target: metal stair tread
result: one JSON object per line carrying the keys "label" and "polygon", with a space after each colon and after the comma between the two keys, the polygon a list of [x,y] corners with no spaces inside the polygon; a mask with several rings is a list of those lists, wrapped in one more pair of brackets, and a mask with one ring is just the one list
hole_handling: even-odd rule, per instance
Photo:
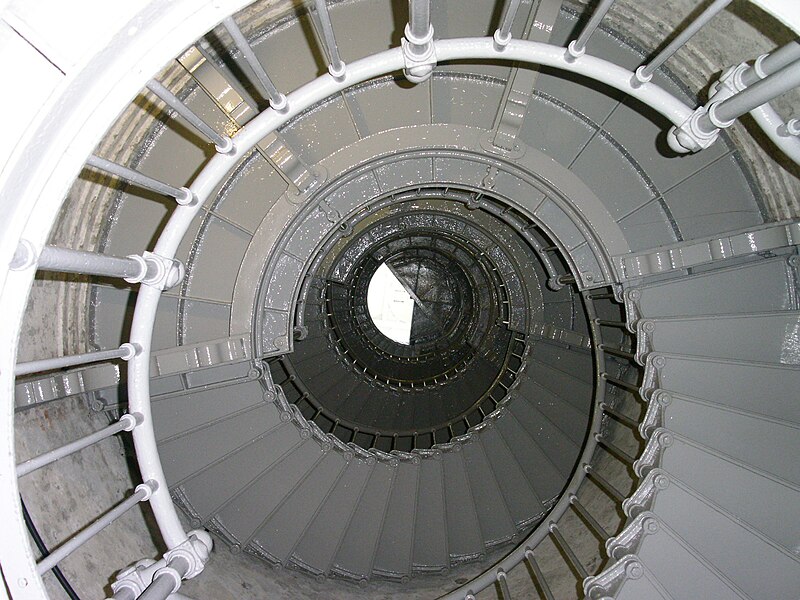
{"label": "metal stair tread", "polygon": [[292,562],[313,573],[323,575],[328,573],[335,555],[349,526],[359,498],[363,492],[372,471],[373,465],[368,464],[365,459],[355,458],[350,461],[327,498],[309,524],[296,546],[291,558]]}
{"label": "metal stair tread", "polygon": [[[800,403],[793,401],[797,386],[798,368],[793,365],[783,365],[717,358],[703,358],[674,353],[658,352],[648,358],[645,375],[645,385],[650,386],[655,377],[658,387],[736,409],[800,425]],[[659,356],[665,360],[663,366],[655,366]]]}
{"label": "metal stair tread", "polygon": [[[794,461],[786,460],[786,455],[800,455],[800,427],[772,419],[736,411],[678,394],[669,394],[669,403],[662,408],[662,420],[665,428],[748,465],[752,468],[785,480],[800,486],[800,467]],[[663,401],[664,395],[656,393],[656,397],[651,403]],[[770,440],[770,444],[755,444],[752,440]],[[707,423],[713,423],[714,427],[708,427]]]}
{"label": "metal stair tread", "polygon": [[217,519],[238,541],[244,547],[261,525],[285,500],[288,495],[302,482],[309,471],[324,455],[317,441],[309,437],[285,455],[266,472],[240,493],[218,513]]}
{"label": "metal stair tread", "polygon": [[[655,514],[691,547],[713,565],[731,581],[751,596],[776,598],[789,597],[800,588],[800,557],[790,554],[761,535],[756,531],[673,476],[663,472],[669,484],[657,492],[650,504],[649,510]],[[730,553],[731,548],[736,548],[738,552]],[[758,555],[759,561],[749,560]]]}
{"label": "metal stair tread", "polygon": [[706,446],[670,431],[670,445],[661,450],[656,467],[675,477],[713,502],[791,552],[800,538],[800,486],[775,477]]}
{"label": "metal stair tread", "polygon": [[366,485],[361,494],[343,539],[336,552],[331,568],[332,572],[344,577],[357,580],[371,578],[376,548],[378,544],[395,474],[395,468],[379,460],[374,466]]}
{"label": "metal stair tread", "polygon": [[637,330],[637,360],[641,361],[650,352],[679,353],[683,355],[764,362],[778,364],[800,364],[800,356],[793,348],[792,334],[800,323],[800,311],[789,310],[785,311],[731,315],[698,315],[686,317],[650,318],[638,322]]}
{"label": "metal stair tread", "polygon": [[196,473],[180,485],[191,502],[192,509],[198,513],[203,522],[214,515],[222,506],[268,470],[274,463],[282,458],[301,441],[295,426],[291,423],[284,422],[273,430],[246,445],[217,463],[211,464],[206,470]]}
{"label": "metal stair tread", "polygon": [[266,551],[280,564],[285,564],[311,522],[328,498],[331,491],[347,464],[341,453],[330,449],[321,460],[310,470],[302,483],[288,495],[282,505],[277,509],[272,514],[253,535],[251,543]]}

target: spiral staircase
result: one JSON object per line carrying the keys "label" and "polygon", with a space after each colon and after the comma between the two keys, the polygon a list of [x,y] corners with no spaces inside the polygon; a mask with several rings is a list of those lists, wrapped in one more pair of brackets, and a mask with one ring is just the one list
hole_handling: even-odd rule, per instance
{"label": "spiral staircase", "polygon": [[[0,377],[4,389],[0,508],[5,518],[0,562],[7,598],[328,598],[567,599],[797,598],[800,585],[800,443],[799,125],[788,113],[800,82],[800,11],[787,1],[676,3],[443,0],[307,2],[150,0],[117,6],[10,2],[1,8],[0,37],[6,80],[17,87],[6,101],[8,143],[0,153],[2,306]],[[368,307],[370,285],[381,266],[389,269],[414,306],[408,344],[386,336]]]}

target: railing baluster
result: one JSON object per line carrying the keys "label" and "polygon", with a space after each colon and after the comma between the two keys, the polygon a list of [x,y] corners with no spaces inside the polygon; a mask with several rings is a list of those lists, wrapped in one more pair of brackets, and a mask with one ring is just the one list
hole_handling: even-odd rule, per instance
{"label": "railing baluster", "polygon": [[614,418],[625,425],[635,430],[638,430],[639,423],[633,419],[619,412],[605,403],[601,403],[600,406],[601,410]]}
{"label": "railing baluster", "polygon": [[611,346],[604,344],[600,344],[598,347],[600,350],[607,354],[630,360],[634,360],[635,354],[632,353],[613,346]]}
{"label": "railing baluster", "polygon": [[154,253],[145,252],[142,256],[115,257],[92,252],[81,251],[45,245],[37,258],[35,249],[31,243],[23,240],[18,247],[10,267],[13,271],[26,269],[34,265],[41,270],[120,278],[129,283],[141,283],[161,289],[168,289],[180,282],[184,275],[184,269],[180,261],[167,259]]}
{"label": "railing baluster", "polygon": [[168,562],[165,569],[157,571],[152,581],[139,597],[138,600],[165,600],[170,597],[180,584],[182,579],[188,572],[190,568],[190,563],[185,557],[177,556]]}
{"label": "railing baluster", "polygon": [[511,595],[507,580],[507,575],[503,570],[499,570],[496,575],[496,579],[501,591],[503,600],[512,600],[512,595]]}
{"label": "railing baluster", "polygon": [[231,37],[255,76],[258,84],[260,84],[261,88],[260,92],[268,99],[272,108],[279,111],[285,111],[288,107],[288,103],[285,95],[278,90],[266,72],[263,66],[256,56],[251,46],[238,26],[232,17],[228,17],[221,22]]}
{"label": "railing baluster", "polygon": [[218,133],[206,123],[182,101],[159,82],[155,80],[150,80],[145,86],[188,122],[199,132],[207,138],[214,144],[217,151],[224,154],[233,152],[234,148],[233,140],[227,136],[223,136]]}
{"label": "railing baluster", "polygon": [[130,182],[141,187],[160,194],[172,197],[181,205],[189,205],[194,201],[194,197],[191,191],[185,187],[178,188],[162,182],[141,173],[135,170],[94,155],[90,155],[86,162],[87,165],[111,174],[119,178]]}
{"label": "railing baluster", "polygon": [[526,548],[525,553],[525,558],[529,565],[530,565],[534,581],[538,586],[544,595],[546,600],[555,600],[553,595],[535,558],[533,550]]}
{"label": "railing baluster", "polygon": [[589,574],[563,536],[558,528],[557,524],[552,523],[549,528],[550,531],[557,543],[567,557],[568,561],[575,569],[578,573],[581,579],[585,579]]}
{"label": "railing baluster", "polygon": [[756,60],[754,66],[743,73],[742,78],[744,85],[749,86],[780,69],[800,59],[800,44],[796,41],[792,41],[769,54],[763,55]]}
{"label": "railing baluster", "polygon": [[611,384],[631,392],[635,394],[638,394],[640,390],[638,385],[629,383],[619,379],[611,376],[608,373],[604,372],[600,374],[601,378]]}
{"label": "railing baluster", "polygon": [[136,347],[132,344],[128,343],[124,343],[117,349],[104,350],[81,354],[31,361],[17,364],[15,368],[15,376],[21,376],[33,373],[47,371],[64,368],[81,364],[87,364],[109,360],[116,359],[130,360],[136,353]]}
{"label": "railing baluster", "polygon": [[636,458],[632,456],[617,446],[609,440],[600,434],[596,434],[595,438],[599,445],[605,449],[611,454],[626,464],[631,465],[635,462]]}
{"label": "railing baluster", "polygon": [[590,526],[594,530],[596,534],[604,540],[608,539],[610,535],[605,529],[587,510],[578,499],[575,494],[570,494],[570,503],[576,511]]}
{"label": "railing baluster", "polygon": [[38,257],[37,268],[41,270],[48,270],[67,273],[72,273],[119,278],[132,282],[139,281],[145,277],[147,272],[147,263],[140,257],[116,257],[95,253],[51,246],[45,246]]}
{"label": "railing baluster", "polygon": [[585,465],[584,469],[588,477],[615,499],[617,503],[620,503],[626,499],[626,495],[621,492],[604,477],[595,471],[591,465]]}
{"label": "railing baluster", "polygon": [[17,465],[17,477],[21,477],[47,465],[105,439],[121,431],[131,431],[142,422],[141,416],[137,414],[125,414],[115,423],[105,428],[60,447],[23,462]]}
{"label": "railing baluster", "polygon": [[346,70],[346,66],[340,57],[326,0],[315,0],[316,12],[322,31],[324,45],[330,61],[328,71],[335,79],[340,79],[344,77]]}
{"label": "railing baluster", "polygon": [[147,482],[137,486],[133,495],[122,502],[61,545],[47,556],[37,563],[37,574],[43,575],[105,528],[142,501],[148,500],[157,487],[156,482]]}
{"label": "railing baluster", "polygon": [[597,28],[604,17],[613,4],[615,0],[601,0],[597,7],[586,24],[576,40],[569,43],[568,48],[567,58],[574,60],[581,57],[585,52],[586,46],[591,36]]}
{"label": "railing baluster", "polygon": [[627,323],[623,321],[610,320],[600,319],[595,319],[594,323],[600,326],[627,329]]}
{"label": "railing baluster", "polygon": [[711,20],[714,16],[725,8],[733,0],[716,0],[707,8],[675,37],[653,60],[646,64],[641,65],[636,71],[634,80],[643,83],[649,82],[654,72],[682,47],[691,37]]}
{"label": "railing baluster", "polygon": [[507,45],[511,39],[511,32],[512,26],[522,0],[509,0],[506,6],[505,12],[501,21],[501,25],[496,31],[494,35],[494,39],[497,46],[502,47]]}
{"label": "railing baluster", "polygon": [[800,59],[785,66],[736,94],[710,106],[708,114],[700,117],[698,124],[704,130],[711,131],[720,126],[726,126],[741,116],[800,85]]}

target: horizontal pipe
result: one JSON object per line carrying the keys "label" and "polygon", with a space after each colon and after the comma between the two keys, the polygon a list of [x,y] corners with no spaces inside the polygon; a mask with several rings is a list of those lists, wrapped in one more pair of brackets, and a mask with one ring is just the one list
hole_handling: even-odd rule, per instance
{"label": "horizontal pipe", "polygon": [[756,122],[776,146],[795,162],[800,164],[800,138],[785,132],[786,125],[781,117],[769,103],[761,106],[751,111],[750,114]]}
{"label": "horizontal pipe", "polygon": [[793,62],[800,59],[800,44],[796,41],[792,41],[778,49],[758,59],[755,66],[749,69],[742,74],[742,82],[747,86],[754,84],[765,76],[769,75]]}
{"label": "horizontal pipe", "polygon": [[178,203],[184,205],[189,204],[193,201],[193,196],[190,190],[185,187],[178,188],[155,179],[133,169],[94,155],[90,155],[86,160],[86,164],[90,166],[108,173],[141,187],[165,196],[169,196],[175,199]]}
{"label": "horizontal pipe", "polygon": [[138,485],[133,495],[122,502],[61,545],[46,557],[37,563],[37,573],[41,576],[84,544],[135,506],[140,502],[149,498],[154,488],[154,484],[148,483]]}
{"label": "horizontal pipe", "polygon": [[635,430],[638,430],[639,423],[633,419],[619,412],[615,409],[611,407],[604,403],[601,403],[600,408],[607,414],[611,416],[623,424]]}
{"label": "horizontal pipe", "polygon": [[605,344],[601,344],[597,347],[607,354],[630,360],[635,360],[635,354],[630,352],[625,351],[619,348]]}
{"label": "horizontal pipe", "polygon": [[627,323],[623,321],[608,320],[600,319],[596,319],[594,322],[598,325],[608,327],[620,328],[627,329]]}
{"label": "horizontal pipe", "polygon": [[636,72],[637,80],[644,82],[649,81],[656,70],[662,65],[684,45],[692,37],[718,13],[724,9],[733,0],[716,0],[707,8],[675,37],[654,59],[645,65],[642,65]]}
{"label": "horizontal pipe", "polygon": [[736,119],[760,106],[793,89],[800,86],[800,59],[785,66],[741,91],[724,100],[710,105],[708,114],[702,115],[698,121],[698,127],[705,132],[715,132],[719,126],[726,126]]}
{"label": "horizontal pipe", "polygon": [[122,431],[132,431],[141,421],[132,414],[125,414],[116,422],[98,431],[60,447],[18,464],[16,469],[17,477],[21,477],[60,459],[70,455]]}
{"label": "horizontal pipe", "polygon": [[191,125],[200,133],[214,144],[218,152],[223,153],[227,153],[233,151],[233,142],[230,137],[221,135],[214,130],[183,102],[158,81],[154,80],[150,80],[146,85],[147,88],[163,101]]}
{"label": "horizontal pipe", "polygon": [[132,358],[136,351],[132,344],[125,343],[118,348],[74,355],[39,360],[19,363],[15,367],[15,376],[21,376],[33,373],[54,370],[82,364],[87,364],[120,358],[126,360]]}
{"label": "horizontal pipe", "polygon": [[278,90],[266,72],[263,66],[256,56],[251,46],[232,17],[228,17],[221,22],[233,40],[235,45],[242,55],[255,76],[258,83],[262,89],[260,91],[269,101],[272,108],[276,110],[283,110],[286,106],[286,96],[280,92]]}
{"label": "horizontal pipe", "polygon": [[598,433],[595,437],[599,445],[611,454],[621,461],[631,466],[635,462],[636,458],[632,456]]}
{"label": "horizontal pipe", "polygon": [[130,257],[116,257],[95,253],[51,246],[45,246],[40,253],[37,264],[38,269],[43,270],[99,276],[105,276],[129,280],[141,280],[146,276],[147,266],[143,259]]}
{"label": "horizontal pipe", "polygon": [[603,372],[605,373],[601,373],[601,378],[607,382],[615,386],[626,390],[636,394],[640,394],[640,389],[638,385],[629,383],[617,378],[611,376],[607,373]]}
{"label": "horizontal pipe", "polygon": [[620,503],[626,499],[626,495],[621,492],[603,476],[596,472],[592,466],[588,464],[585,468],[587,476],[611,496],[618,503]]}

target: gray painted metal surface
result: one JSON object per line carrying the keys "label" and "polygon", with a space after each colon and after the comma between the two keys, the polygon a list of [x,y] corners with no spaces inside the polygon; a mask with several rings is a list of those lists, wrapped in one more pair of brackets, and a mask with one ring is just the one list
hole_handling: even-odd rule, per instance
{"label": "gray painted metal surface", "polygon": [[[584,440],[577,422],[588,422],[596,394],[591,357],[587,353],[538,343],[522,365],[520,383],[493,416],[434,450],[434,456],[393,449],[368,451],[328,435],[289,401],[252,359],[302,350],[295,344],[294,309],[310,257],[338,230],[348,233],[357,209],[383,195],[431,184],[490,190],[502,198],[500,205],[476,197],[473,208],[493,214],[515,209],[553,241],[581,290],[668,270],[630,271],[627,261],[658,261],[663,248],[632,257],[626,253],[649,236],[627,218],[658,198],[660,208],[674,199],[659,195],[608,130],[570,141],[573,157],[565,167],[532,146],[512,161],[499,161],[482,153],[483,119],[501,106],[498,82],[480,75],[465,77],[443,71],[416,100],[433,122],[396,131],[386,125],[362,141],[360,128],[380,100],[364,100],[376,85],[346,92],[363,113],[355,117],[345,96],[312,108],[261,145],[270,165],[281,165],[281,177],[312,193],[302,198],[273,180],[262,207],[237,209],[223,201],[207,208],[188,252],[189,277],[163,319],[176,322],[174,342],[148,358],[163,388],[153,407],[161,459],[174,496],[197,521],[205,522],[228,542],[271,563],[292,564],[316,574],[331,574],[361,581],[377,575],[402,580],[415,570],[444,569],[460,561],[484,556],[487,549],[520,533],[550,506],[569,477]],[[796,365],[790,330],[797,325],[796,296],[769,272],[757,276],[782,291],[775,302],[794,302],[793,306],[770,306],[718,317],[662,313],[652,291],[640,304],[639,359],[652,351],[704,356],[730,366],[734,358]],[[750,227],[740,235],[697,241],[696,236],[725,232],[735,226],[688,229],[696,212],[675,213],[658,225],[665,241],[681,236],[673,216],[692,240],[670,250],[693,258],[668,268],[679,269],[715,259],[713,246],[756,240],[736,256],[794,245],[796,222],[769,226],[764,244],[758,240],[760,217],[746,185],[733,177],[719,193],[736,198],[749,209],[733,224]],[[575,303],[561,301],[542,306],[542,336],[585,348],[590,338],[588,319],[575,315]],[[752,551],[767,549],[787,566],[787,551],[774,549],[753,529],[690,491],[674,503],[727,518],[724,530]],[[761,475],[797,484],[797,473],[777,470],[775,453],[749,454],[739,440],[707,439],[730,465],[748,458]],[[715,416],[733,430],[775,435],[782,450],[790,444],[791,427],[723,410]],[[677,396],[650,425],[672,423],[676,434],[699,437],[688,425],[703,402]],[[327,343],[321,336],[304,357],[311,363],[310,377],[323,380],[329,391],[342,385],[337,358],[323,360]],[[381,411],[375,400],[382,391],[368,385],[351,386],[336,400],[374,423]],[[664,597],[658,571],[630,561],[629,580],[619,593]],[[512,309],[520,310],[512,259],[485,247],[506,279]],[[329,21],[322,19],[334,74],[345,66],[337,57]],[[704,288],[698,274],[671,291],[687,298]],[[260,190],[262,173],[242,173],[240,190]],[[673,496],[660,493],[659,500],[657,518],[667,522]],[[705,176],[724,174],[731,162],[722,161],[690,182],[700,186]],[[606,188],[597,175],[620,167],[625,174]],[[461,396],[478,377],[463,379],[450,392]],[[485,371],[498,363],[489,350],[477,364]],[[129,243],[118,224],[109,245]],[[329,544],[318,548],[310,534],[332,536]],[[139,217],[135,202],[125,199],[129,220]],[[165,142],[154,155],[169,156],[173,149]],[[425,520],[444,524],[421,533]],[[421,511],[423,495],[432,508],[425,517]],[[513,313],[507,325],[525,330]],[[597,180],[593,193],[581,181]],[[728,507],[748,515],[749,506]],[[566,119],[581,120],[573,109]]]}

